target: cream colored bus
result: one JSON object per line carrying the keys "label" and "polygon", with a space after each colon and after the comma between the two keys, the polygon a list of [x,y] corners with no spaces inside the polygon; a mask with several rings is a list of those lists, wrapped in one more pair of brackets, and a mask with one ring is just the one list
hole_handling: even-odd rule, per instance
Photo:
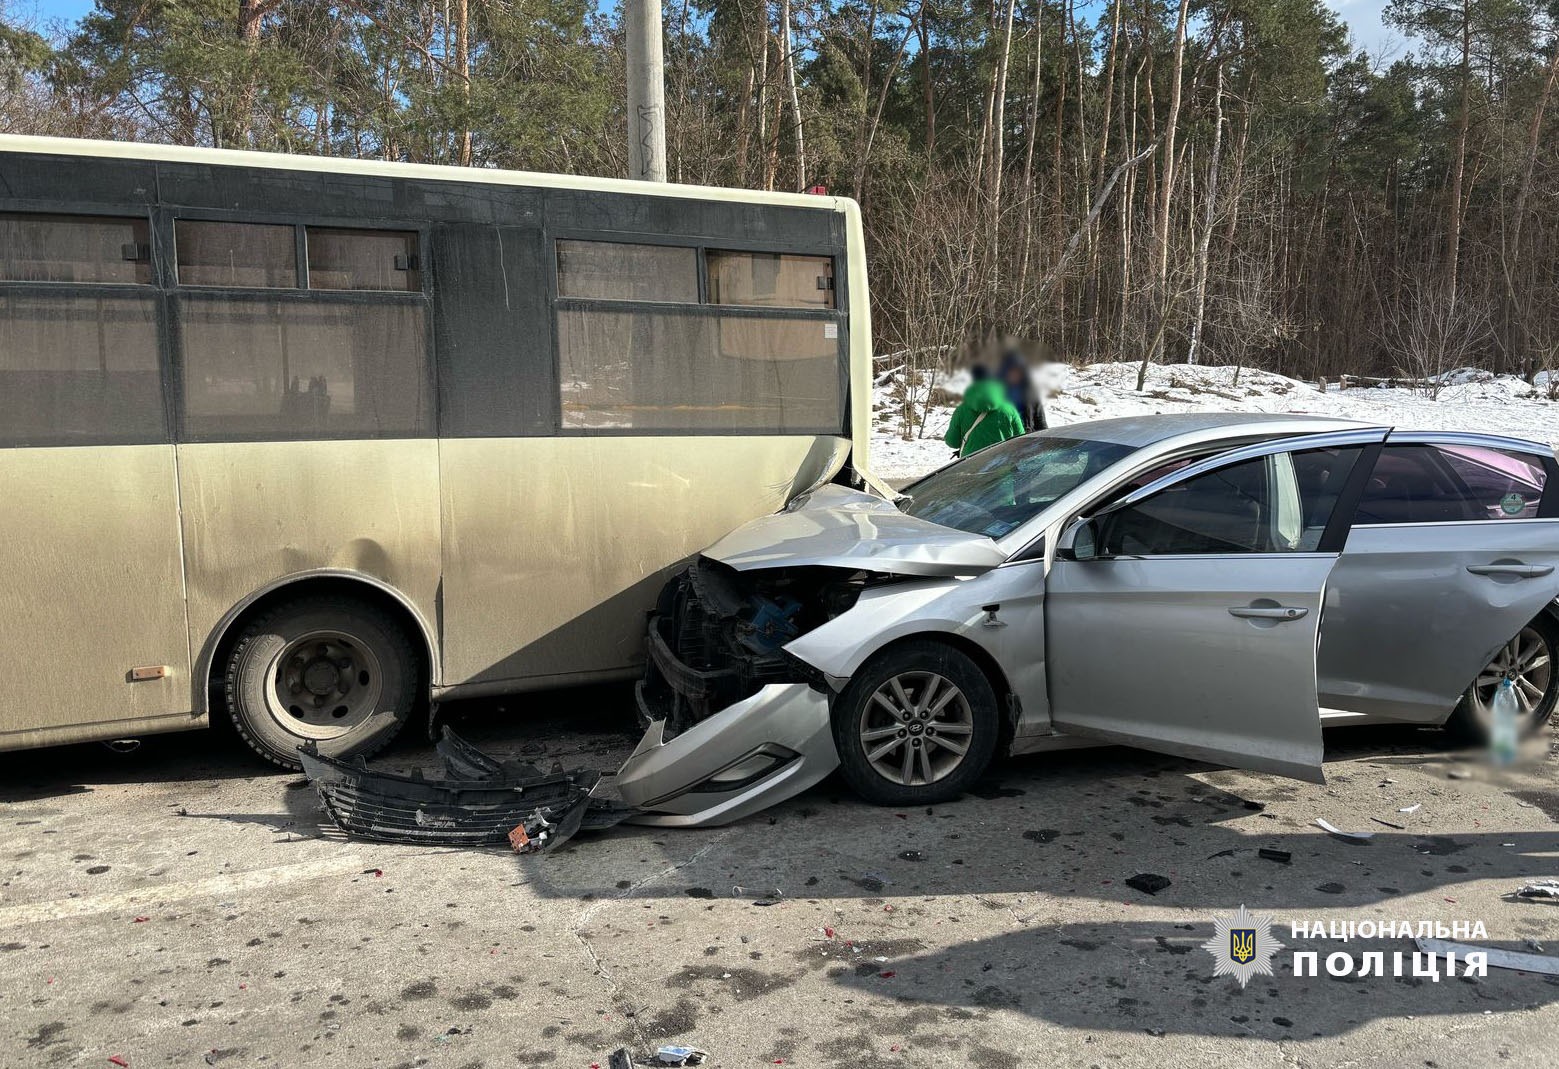
{"label": "cream colored bus", "polygon": [[669,569],[742,521],[777,510],[795,493],[826,480],[861,478],[869,424],[870,340],[860,215],[850,200],[507,172],[64,140],[0,138],[0,750],[194,728],[228,715],[257,753],[287,765],[304,739],[333,755],[370,753],[388,743],[418,702],[631,676],[641,660],[645,617]]}

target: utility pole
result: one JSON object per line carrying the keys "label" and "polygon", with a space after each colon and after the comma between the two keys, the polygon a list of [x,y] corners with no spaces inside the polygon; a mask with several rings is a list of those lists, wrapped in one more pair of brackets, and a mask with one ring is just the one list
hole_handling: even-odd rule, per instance
{"label": "utility pole", "polygon": [[662,182],[667,181],[661,0],[625,0],[626,26],[629,179]]}

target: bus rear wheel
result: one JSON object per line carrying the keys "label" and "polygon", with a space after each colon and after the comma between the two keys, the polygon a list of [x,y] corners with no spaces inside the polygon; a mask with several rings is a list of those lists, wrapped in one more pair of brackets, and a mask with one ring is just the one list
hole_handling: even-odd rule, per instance
{"label": "bus rear wheel", "polygon": [[227,660],[224,689],[230,716],[243,740],[262,757],[285,768],[299,769],[298,747],[312,740],[327,757],[369,756],[386,746],[403,727],[416,701],[421,662],[403,626],[376,606],[360,601],[313,597],[284,602],[257,615],[243,629]]}

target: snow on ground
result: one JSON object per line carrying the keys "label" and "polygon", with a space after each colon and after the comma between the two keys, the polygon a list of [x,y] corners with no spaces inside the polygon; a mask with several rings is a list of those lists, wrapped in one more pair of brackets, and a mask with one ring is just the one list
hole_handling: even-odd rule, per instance
{"label": "snow on ground", "polygon": [[[1181,365],[1150,365],[1145,391],[1136,391],[1137,363],[1105,363],[1076,368],[1056,364],[1040,371],[1051,426],[1112,417],[1156,413],[1207,412],[1264,412],[1326,415],[1415,430],[1457,430],[1506,434],[1559,445],[1559,403],[1520,379],[1464,369],[1448,373],[1437,397],[1404,387],[1356,387],[1344,391],[1332,384],[1324,394],[1315,385],[1259,370],[1230,368]],[[936,403],[912,440],[902,439],[900,416],[905,385],[902,374],[891,376],[876,389],[871,468],[880,477],[897,481],[917,477],[947,463],[953,452],[941,441],[952,411],[968,379],[961,373],[936,381]],[[928,388],[921,383],[914,392],[924,398]]]}

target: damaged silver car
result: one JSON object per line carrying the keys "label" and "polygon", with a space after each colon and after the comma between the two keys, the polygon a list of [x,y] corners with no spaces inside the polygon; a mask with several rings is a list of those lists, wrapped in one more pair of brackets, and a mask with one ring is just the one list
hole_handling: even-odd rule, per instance
{"label": "damaged silver car", "polygon": [[1493,688],[1511,679],[1530,728],[1547,721],[1559,688],[1553,665],[1559,641],[1559,464],[1551,447],[1489,435],[1412,433],[1319,417],[1229,414],[1148,416],[1085,423],[1016,438],[944,467],[891,501],[833,484],[791,501],[784,512],[749,523],[710,548],[666,588],[649,629],[649,667],[637,697],[649,730],[617,778],[622,797],[660,823],[697,826],[736,820],[807,788],[839,768],[854,790],[873,802],[905,806],[946,801],[970,788],[996,755],[1107,741],[1320,782],[1323,722],[1383,720],[1449,725],[1472,737],[1485,733]]}

